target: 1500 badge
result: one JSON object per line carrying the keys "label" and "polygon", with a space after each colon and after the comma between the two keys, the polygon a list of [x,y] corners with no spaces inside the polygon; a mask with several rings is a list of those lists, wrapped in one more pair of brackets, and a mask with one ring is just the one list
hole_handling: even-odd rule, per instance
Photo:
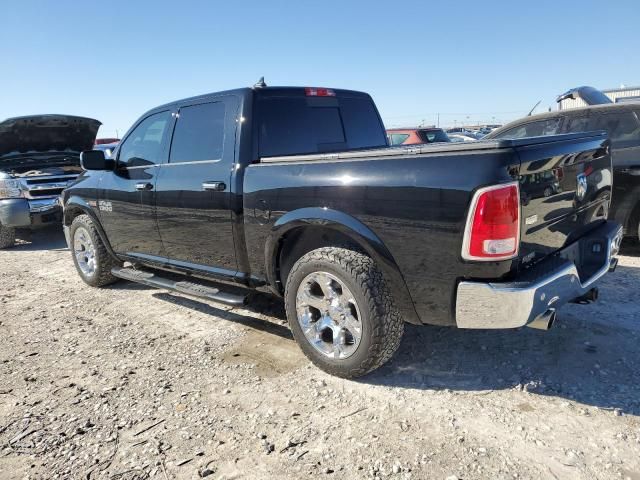
{"label": "1500 badge", "polygon": [[98,202],[98,207],[100,211],[112,212],[112,206],[111,202],[102,200]]}

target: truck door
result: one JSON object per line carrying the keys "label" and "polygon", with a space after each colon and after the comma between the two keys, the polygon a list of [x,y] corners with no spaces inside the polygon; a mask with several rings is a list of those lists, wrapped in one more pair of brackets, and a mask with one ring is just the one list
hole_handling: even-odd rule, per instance
{"label": "truck door", "polygon": [[116,252],[136,256],[161,256],[162,245],[154,215],[154,186],[159,165],[167,161],[168,143],[172,121],[171,112],[168,110],[151,114],[139,122],[124,139],[120,146],[117,156],[117,167],[113,174],[105,176],[101,184],[98,206],[102,225],[112,246]]}
{"label": "truck door", "polygon": [[178,266],[202,270],[213,274],[232,275],[237,271],[231,211],[231,180],[234,161],[236,118],[238,102],[235,97],[219,97],[208,101],[181,105],[178,111],[174,112],[176,119],[169,155],[169,161],[160,168],[156,184],[156,213],[158,226],[168,263]]}

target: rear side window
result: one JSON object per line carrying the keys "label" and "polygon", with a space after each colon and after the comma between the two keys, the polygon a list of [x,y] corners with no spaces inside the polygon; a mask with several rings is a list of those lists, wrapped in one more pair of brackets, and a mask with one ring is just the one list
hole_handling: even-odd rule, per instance
{"label": "rear side window", "polygon": [[385,132],[370,97],[341,97],[313,98],[293,96],[265,97],[258,97],[257,131],[259,146],[259,156],[264,157],[319,153],[378,147],[387,145]]}
{"label": "rear side window", "polygon": [[590,130],[606,130],[613,147],[622,148],[640,145],[640,123],[637,114],[629,110],[625,110],[618,113],[599,114],[593,115]]}
{"label": "rear side window", "polygon": [[142,166],[161,163],[166,160],[166,150],[164,150],[164,142],[167,137],[171,116],[169,110],[151,115],[142,120],[128,136],[120,146],[119,161],[127,167]]}
{"label": "rear side window", "polygon": [[589,118],[585,116],[583,117],[576,117],[570,118],[566,131],[569,133],[575,133],[589,131]]}
{"label": "rear side window", "polygon": [[180,108],[178,118],[174,132],[169,159],[170,163],[178,163],[211,160],[217,160],[222,159],[224,139],[225,111],[224,103],[216,102],[184,107]]}
{"label": "rear side window", "polygon": [[409,134],[390,134],[389,136],[390,144],[393,145],[400,145],[409,138]]}
{"label": "rear side window", "polygon": [[515,139],[520,138],[533,137],[558,134],[561,123],[561,117],[558,117],[549,119],[522,124],[504,132],[495,138],[510,138]]}

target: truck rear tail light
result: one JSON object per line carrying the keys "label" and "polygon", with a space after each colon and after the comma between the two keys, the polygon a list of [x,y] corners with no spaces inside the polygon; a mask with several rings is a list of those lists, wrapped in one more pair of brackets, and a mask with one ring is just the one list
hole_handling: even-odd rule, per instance
{"label": "truck rear tail light", "polygon": [[520,242],[520,199],[518,182],[481,188],[473,196],[467,220],[463,242],[462,257],[467,260],[488,261],[505,260],[517,256]]}
{"label": "truck rear tail light", "polygon": [[330,97],[335,97],[336,95],[334,91],[330,89],[324,88],[307,87],[306,86],[305,91],[306,96]]}

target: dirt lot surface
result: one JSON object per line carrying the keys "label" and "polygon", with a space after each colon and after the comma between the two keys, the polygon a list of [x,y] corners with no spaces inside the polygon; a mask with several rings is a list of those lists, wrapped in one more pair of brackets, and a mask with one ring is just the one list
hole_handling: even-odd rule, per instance
{"label": "dirt lot surface", "polygon": [[85,286],[76,273],[60,232],[43,230],[28,243],[0,252],[0,479],[45,478],[103,479],[286,478],[499,479],[640,479],[640,307],[637,296],[640,279],[640,248],[627,246],[617,271],[602,283],[599,304],[564,306],[556,327],[547,333],[528,329],[495,332],[407,326],[400,353],[382,369],[356,382],[332,378],[309,364],[292,340],[279,303],[266,296],[259,297],[250,311],[209,304],[124,282],[99,290]]}

